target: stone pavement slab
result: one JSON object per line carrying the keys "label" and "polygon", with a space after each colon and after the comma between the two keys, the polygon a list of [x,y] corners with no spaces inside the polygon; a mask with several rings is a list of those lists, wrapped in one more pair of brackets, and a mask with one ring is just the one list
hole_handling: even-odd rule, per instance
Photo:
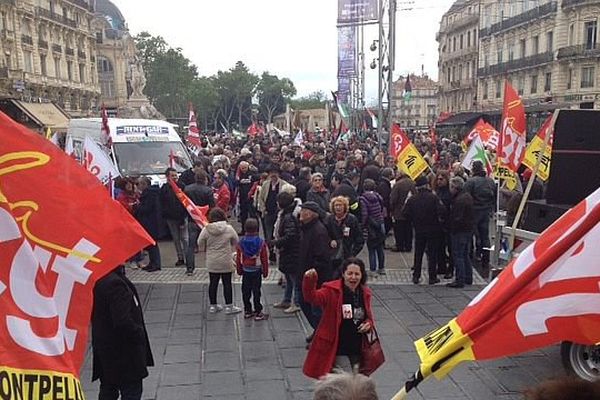
{"label": "stone pavement slab", "polygon": [[[302,365],[306,354],[304,337],[307,333],[307,323],[299,314],[289,315],[271,307],[282,296],[282,289],[275,285],[264,285],[263,290],[263,303],[271,318],[264,321],[245,320],[242,315],[208,314],[206,284],[137,284],[144,307],[148,330],[156,362],[144,384],[144,400],[231,399],[289,400],[300,399],[311,399],[314,381],[302,375]],[[440,286],[390,285],[374,285],[373,311],[386,356],[386,363],[373,375],[382,399],[390,398],[418,366],[418,357],[414,349],[413,341],[449,320],[469,302],[482,287],[474,286],[461,291]],[[558,347],[551,347],[526,354],[494,361],[461,364],[443,381],[432,379],[422,383],[416,391],[411,392],[409,399],[495,400],[521,399],[519,391],[546,378],[563,374]],[[98,382],[91,383],[91,357],[89,353],[82,371],[82,381],[88,399],[97,398]],[[236,303],[240,301],[240,285],[234,285]]]}

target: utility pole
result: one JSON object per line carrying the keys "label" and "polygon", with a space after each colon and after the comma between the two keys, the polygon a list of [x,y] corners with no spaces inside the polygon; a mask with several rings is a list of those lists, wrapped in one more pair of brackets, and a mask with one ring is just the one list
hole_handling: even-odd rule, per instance
{"label": "utility pole", "polygon": [[389,133],[390,131],[393,119],[393,75],[395,60],[395,33],[396,11],[396,0],[381,0],[379,14],[379,18],[378,75],[378,121],[379,121],[377,133],[379,149],[385,144],[383,140],[383,133],[384,125]]}

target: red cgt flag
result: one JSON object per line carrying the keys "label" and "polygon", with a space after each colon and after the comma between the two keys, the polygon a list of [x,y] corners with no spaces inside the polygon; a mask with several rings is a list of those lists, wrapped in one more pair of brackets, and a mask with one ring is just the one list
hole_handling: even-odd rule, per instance
{"label": "red cgt flag", "polygon": [[473,128],[471,132],[465,137],[463,141],[465,148],[469,146],[472,141],[478,135],[486,148],[493,149],[495,152],[498,146],[500,133],[491,125],[483,120],[484,119],[480,119]]}
{"label": "red cgt flag", "polygon": [[7,376],[3,389],[12,391],[12,398],[84,398],[78,376],[87,349],[87,335],[92,307],[92,295],[95,282],[139,250],[155,242],[124,208],[110,198],[107,191],[96,178],[50,142],[13,121],[0,111],[0,241],[0,358],[0,374]]}
{"label": "red cgt flag", "polygon": [[173,180],[169,179],[169,183],[174,192],[176,196],[187,210],[189,214],[197,225],[202,228],[206,226],[209,223],[206,215],[209,207],[207,206],[197,207],[193,202],[177,185]]}
{"label": "red cgt flag", "polygon": [[389,154],[395,159],[401,154],[403,150],[411,144],[410,140],[408,138],[405,133],[397,123],[392,125],[391,133],[389,150]]}
{"label": "red cgt flag", "polygon": [[501,133],[498,148],[498,162],[501,167],[506,167],[515,173],[517,171],[525,154],[526,146],[526,121],[524,105],[518,94],[510,84],[506,80],[505,85],[504,102]]}
{"label": "red cgt flag", "polygon": [[600,188],[565,214],[545,231],[539,238],[522,252],[502,273],[477,295],[459,316],[448,324],[415,343],[421,359],[421,376],[425,378],[431,374],[442,377],[461,361],[494,359],[520,353],[547,346],[564,340],[589,345],[600,343],[600,293],[598,286],[600,275],[600,246]]}

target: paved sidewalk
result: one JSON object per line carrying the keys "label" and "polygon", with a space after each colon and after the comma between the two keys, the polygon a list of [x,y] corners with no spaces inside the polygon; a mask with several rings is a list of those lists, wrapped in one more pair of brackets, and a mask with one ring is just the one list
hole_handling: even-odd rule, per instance
{"label": "paved sidewalk", "polygon": [[[242,315],[207,314],[207,284],[138,284],[156,364],[144,384],[144,399],[170,400],[215,399],[277,400],[311,399],[314,381],[303,376],[301,369],[306,353],[304,346],[306,324],[300,315],[288,315],[267,305],[266,310],[272,317],[266,321],[244,320]],[[375,285],[373,305],[377,327],[381,337],[387,360],[384,366],[374,374],[381,399],[389,399],[418,366],[418,359],[412,342],[455,316],[482,287],[477,285],[461,291],[440,286],[416,285]],[[427,380],[408,399],[440,399],[457,400],[520,399],[519,391],[545,378],[562,374],[558,347],[552,347],[521,356],[481,363],[468,363],[460,366],[443,381]],[[88,400],[97,398],[98,383],[90,383],[91,362],[88,356],[81,376]],[[263,290],[263,304],[272,304],[281,299],[282,289],[275,285],[264,285]],[[236,303],[240,298],[240,285],[234,285]]]}

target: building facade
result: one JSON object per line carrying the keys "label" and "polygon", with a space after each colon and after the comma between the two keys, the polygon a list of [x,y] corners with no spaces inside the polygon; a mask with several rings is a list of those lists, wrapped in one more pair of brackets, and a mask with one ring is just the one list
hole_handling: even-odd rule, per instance
{"label": "building facade", "polygon": [[440,23],[440,29],[436,38],[439,44],[439,106],[440,112],[451,113],[471,111],[477,103],[477,72],[478,64],[480,0],[460,0],[455,2],[449,10],[443,16]]}
{"label": "building facade", "polygon": [[0,99],[17,99],[24,103],[47,103],[52,102],[65,110],[72,116],[88,116],[98,102],[100,90],[96,68],[96,55],[95,36],[92,29],[94,17],[93,6],[86,0],[0,0]]}
{"label": "building facade", "polygon": [[508,80],[521,96],[529,112],[547,111],[557,108],[600,108],[600,91],[598,86],[600,69],[600,50],[597,44],[597,27],[600,14],[600,1],[586,0],[573,0],[501,1],[483,0],[481,15],[479,67],[478,72],[478,96],[482,110],[492,110],[501,108],[504,94],[504,81]]}
{"label": "building facade", "polygon": [[393,105],[394,121],[409,130],[422,131],[426,131],[436,120],[439,113],[438,104],[438,84],[423,73],[420,77],[411,73],[410,78],[412,92],[409,98],[403,95],[406,82],[406,77],[400,76],[398,80],[394,83],[394,88],[392,96]]}

